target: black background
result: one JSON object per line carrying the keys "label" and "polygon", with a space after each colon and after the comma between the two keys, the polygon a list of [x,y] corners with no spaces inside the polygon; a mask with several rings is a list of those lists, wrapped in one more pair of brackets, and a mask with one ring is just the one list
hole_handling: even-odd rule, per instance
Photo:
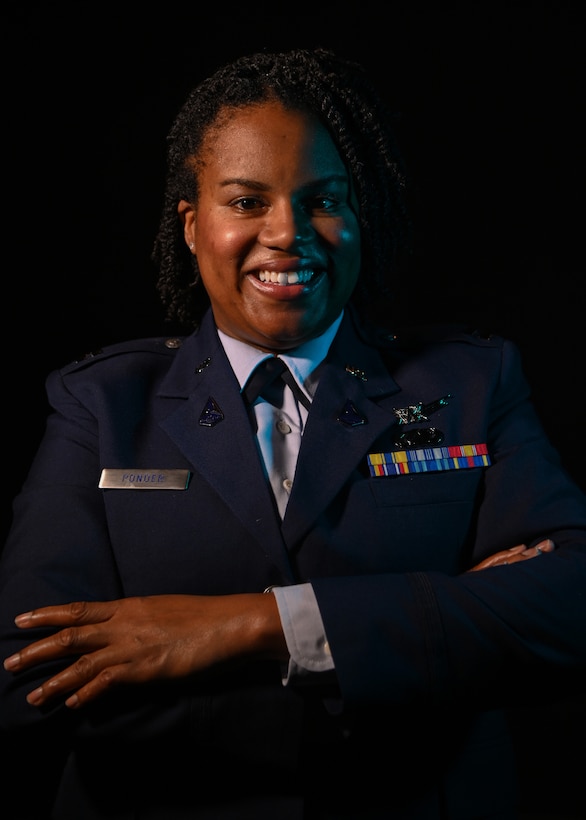
{"label": "black background", "polygon": [[[584,318],[584,47],[586,32],[582,3],[399,3],[383,2],[250,4],[158,3],[148,5],[66,3],[5,5],[2,13],[4,209],[4,459],[3,528],[8,525],[12,497],[20,486],[42,432],[46,410],[43,383],[47,372],[107,343],[166,331],[154,289],[155,273],[149,258],[162,200],[165,135],[188,89],[220,64],[251,50],[323,45],[362,62],[374,75],[399,117],[399,133],[418,192],[419,249],[408,280],[401,283],[401,310],[415,321],[468,318],[514,339],[520,346],[538,410],[571,475],[586,490],[586,414]],[[556,740],[555,758],[570,780],[569,737],[576,728],[576,713],[554,712],[552,724],[563,723],[567,734]],[[537,743],[535,721],[527,720],[527,736]],[[549,787],[538,777],[534,786],[550,795]]]}

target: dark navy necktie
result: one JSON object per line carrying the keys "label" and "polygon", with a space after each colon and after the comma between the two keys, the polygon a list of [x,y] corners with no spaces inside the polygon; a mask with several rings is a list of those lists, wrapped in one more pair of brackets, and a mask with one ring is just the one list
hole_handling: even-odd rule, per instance
{"label": "dark navy necktie", "polygon": [[[285,385],[289,386],[297,402],[309,410],[311,403],[298,386],[285,362],[276,356],[272,356],[259,363],[250,376],[242,392],[243,398],[247,405],[252,426],[257,435],[261,453],[280,516],[284,517],[289,497],[292,489],[298,453],[300,448],[303,424],[299,415],[292,407],[292,397],[285,393]],[[282,412],[275,414],[266,404],[253,409],[254,403],[259,396]],[[261,429],[257,431],[257,421]]]}
{"label": "dark navy necktie", "polygon": [[283,401],[283,394],[285,385],[289,386],[298,401],[309,411],[311,403],[307,396],[302,392],[288,367],[282,359],[273,356],[260,362],[251,375],[242,392],[243,397],[249,406],[260,396],[276,407],[282,407]]}

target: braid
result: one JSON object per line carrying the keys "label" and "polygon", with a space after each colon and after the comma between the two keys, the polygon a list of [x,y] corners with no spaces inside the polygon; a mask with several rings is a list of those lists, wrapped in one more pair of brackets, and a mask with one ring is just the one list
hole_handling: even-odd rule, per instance
{"label": "braid", "polygon": [[197,163],[204,136],[224,110],[276,99],[289,109],[307,111],[317,116],[328,130],[351,176],[358,201],[361,232],[361,272],[352,300],[359,312],[366,316],[391,301],[391,285],[397,265],[410,248],[411,230],[405,202],[406,174],[394,137],[392,115],[359,64],[339,58],[330,51],[318,48],[314,50],[300,49],[282,53],[260,53],[241,58],[221,68],[191,91],[173,124],[168,137],[166,184],[162,215],[152,257],[159,270],[157,288],[169,319],[191,326],[197,325],[210,302],[200,281],[197,261],[185,245],[181,223],[177,214],[177,205],[180,199],[197,202]]}

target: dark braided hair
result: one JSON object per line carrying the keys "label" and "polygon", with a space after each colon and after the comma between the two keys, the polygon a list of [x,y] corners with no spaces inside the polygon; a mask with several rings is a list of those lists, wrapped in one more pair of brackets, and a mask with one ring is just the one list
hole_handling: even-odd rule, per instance
{"label": "dark braided hair", "polygon": [[411,229],[406,207],[405,170],[395,142],[392,115],[359,64],[340,58],[328,50],[319,48],[311,50],[301,49],[278,53],[260,53],[242,57],[218,70],[191,91],[173,123],[168,137],[166,182],[162,215],[152,257],[159,270],[157,288],[166,311],[166,318],[186,326],[196,327],[210,302],[200,280],[197,258],[186,247],[177,208],[180,199],[195,203],[198,195],[197,162],[205,135],[225,111],[276,99],[289,109],[309,112],[317,116],[328,130],[352,178],[359,205],[361,236],[361,273],[351,300],[365,318],[391,300],[391,284],[400,260],[409,250]]}

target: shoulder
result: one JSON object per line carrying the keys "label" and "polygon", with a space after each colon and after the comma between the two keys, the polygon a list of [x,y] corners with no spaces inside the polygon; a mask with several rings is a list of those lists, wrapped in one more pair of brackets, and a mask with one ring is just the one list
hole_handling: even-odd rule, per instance
{"label": "shoulder", "polygon": [[64,366],[49,373],[45,385],[49,401],[54,406],[63,409],[72,399],[90,408],[96,415],[101,407],[119,406],[122,401],[126,407],[139,407],[157,393],[178,362],[178,357],[189,337],[172,336],[166,337],[141,338],[107,345],[102,348],[87,352]]}
{"label": "shoulder", "polygon": [[510,342],[504,336],[481,327],[476,327],[462,323],[452,323],[448,324],[398,325],[390,330],[372,325],[360,325],[359,334],[366,343],[378,348],[381,352],[413,354],[425,349],[436,346],[455,345],[466,345],[479,348],[487,348],[500,349]]}
{"label": "shoulder", "polygon": [[384,351],[402,351],[406,354],[436,345],[454,344],[465,344],[477,347],[502,348],[509,340],[487,327],[463,322],[428,322],[420,324],[406,320],[396,321],[390,326],[380,324],[375,321],[368,321],[361,317],[355,309],[349,308],[348,313],[356,332],[365,343]]}
{"label": "shoulder", "polygon": [[453,324],[431,324],[423,326],[398,327],[388,344],[396,349],[412,350],[435,345],[453,344],[463,344],[483,348],[501,348],[507,341],[503,336],[488,329],[479,327],[475,327],[463,324],[451,323]]}
{"label": "shoulder", "polygon": [[159,366],[165,369],[170,365],[183,345],[186,337],[182,336],[160,336],[135,339],[107,345],[84,353],[59,369],[61,377],[90,370],[94,371],[98,369],[113,370],[121,367],[126,369],[142,365],[146,367],[155,367]]}

